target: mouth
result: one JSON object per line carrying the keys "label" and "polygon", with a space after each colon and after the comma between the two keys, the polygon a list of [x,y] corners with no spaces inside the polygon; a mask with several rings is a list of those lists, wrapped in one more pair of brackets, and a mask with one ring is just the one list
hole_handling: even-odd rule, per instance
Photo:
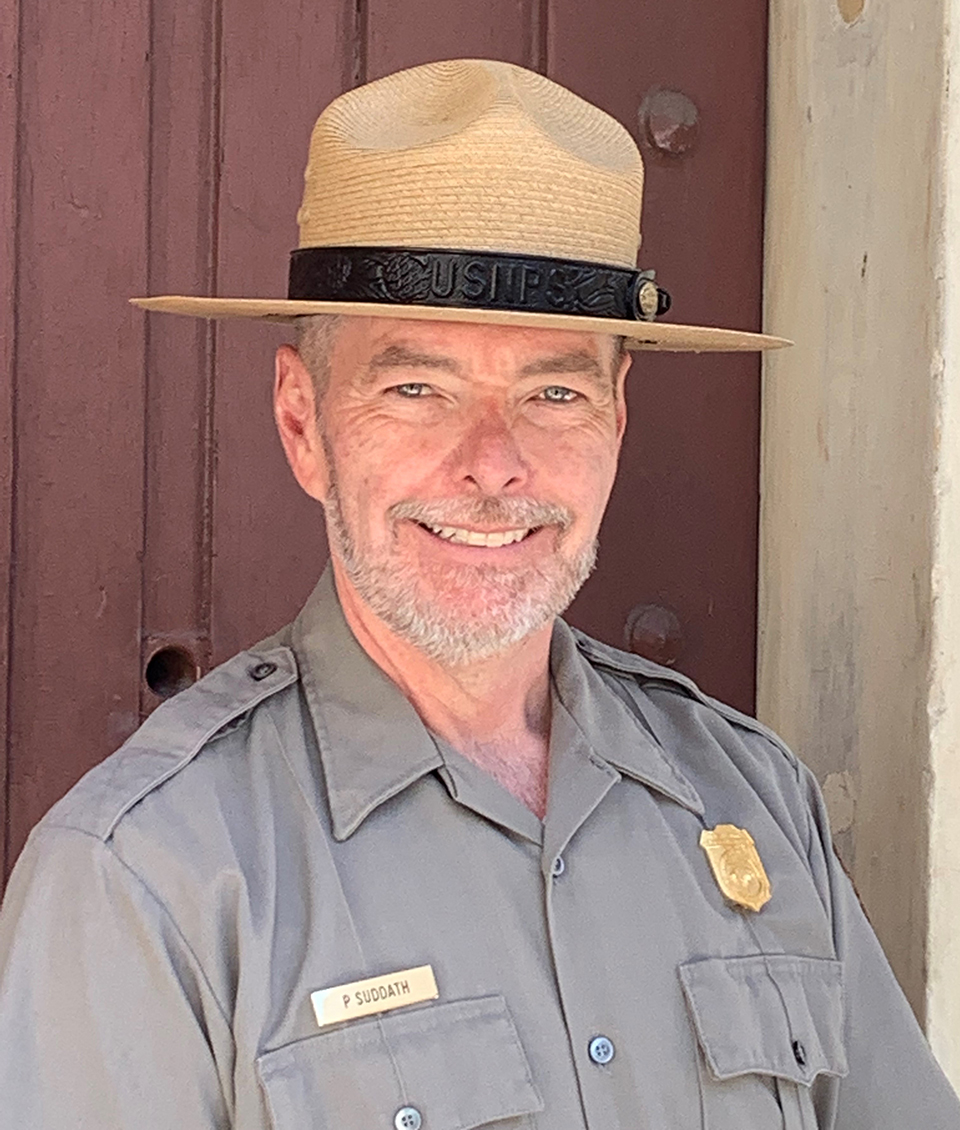
{"label": "mouth", "polygon": [[526,527],[503,530],[483,531],[454,526],[444,526],[425,523],[416,523],[423,529],[440,539],[450,543],[485,548],[499,548],[521,542],[544,527]]}

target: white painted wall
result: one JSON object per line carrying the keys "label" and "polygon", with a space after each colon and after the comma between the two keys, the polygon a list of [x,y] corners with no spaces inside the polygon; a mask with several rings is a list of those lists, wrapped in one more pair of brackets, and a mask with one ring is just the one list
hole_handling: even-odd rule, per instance
{"label": "white painted wall", "polygon": [[960,324],[960,102],[947,81],[958,53],[958,0],[771,0],[768,183],[765,297],[767,328],[795,339],[796,348],[767,358],[763,410],[758,711],[815,769],[826,793],[840,850],[903,986],[954,1082],[960,1083],[960,523]]}
{"label": "white painted wall", "polygon": [[934,546],[932,576],[932,620],[929,713],[931,743],[930,902],[928,943],[927,1027],[931,1043],[955,1084],[960,1086],[960,81],[960,0],[949,0],[946,12],[944,57],[946,78],[941,130],[943,153],[943,232],[939,275],[942,280],[942,363],[937,371],[934,491]]}

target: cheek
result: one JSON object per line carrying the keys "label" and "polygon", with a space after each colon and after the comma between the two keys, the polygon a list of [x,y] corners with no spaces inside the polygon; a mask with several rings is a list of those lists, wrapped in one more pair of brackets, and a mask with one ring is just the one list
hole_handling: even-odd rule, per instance
{"label": "cheek", "polygon": [[335,421],[331,421],[331,432],[338,450],[349,455],[356,463],[372,467],[397,466],[415,461],[428,461],[444,430],[439,427],[413,423],[389,412],[362,410],[342,412]]}
{"label": "cheek", "polygon": [[590,476],[584,479],[584,496],[583,500],[584,516],[589,522],[591,536],[596,536],[605,512],[614,481],[616,470],[616,461],[610,460],[601,464],[597,462],[593,463],[586,473]]}
{"label": "cheek", "polygon": [[357,517],[365,525],[375,527],[385,522],[385,512],[391,504],[413,497],[430,497],[430,486],[444,457],[444,451],[438,449],[436,432],[424,435],[421,430],[401,427],[394,421],[386,421],[375,426],[346,430],[334,439],[334,453],[342,506],[345,513]]}
{"label": "cheek", "polygon": [[593,518],[596,512],[602,513],[614,481],[617,465],[616,441],[610,436],[580,435],[552,436],[549,442],[537,444],[538,450],[534,455],[539,473],[537,477],[542,490],[563,499],[587,520]]}

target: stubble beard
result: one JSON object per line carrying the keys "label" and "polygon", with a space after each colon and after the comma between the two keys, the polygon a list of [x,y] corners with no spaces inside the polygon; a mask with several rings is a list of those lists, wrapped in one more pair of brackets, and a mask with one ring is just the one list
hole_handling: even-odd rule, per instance
{"label": "stubble beard", "polygon": [[541,526],[556,527],[556,552],[536,566],[502,567],[495,564],[461,565],[435,565],[425,570],[391,552],[379,553],[361,551],[345,519],[334,464],[328,453],[331,482],[324,505],[330,546],[362,600],[395,634],[443,666],[460,666],[494,657],[548,624],[567,608],[596,565],[597,543],[595,538],[568,559],[559,549],[573,517],[566,509],[527,498],[486,497],[428,503],[410,500],[393,505],[387,513],[392,524],[410,520],[431,525],[477,526],[490,525],[512,529]]}

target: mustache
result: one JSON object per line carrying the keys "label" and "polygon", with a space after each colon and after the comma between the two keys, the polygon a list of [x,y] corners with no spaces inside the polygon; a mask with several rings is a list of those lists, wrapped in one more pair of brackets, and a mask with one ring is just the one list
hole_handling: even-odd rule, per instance
{"label": "mustache", "polygon": [[575,516],[568,508],[527,497],[480,496],[475,498],[456,498],[427,501],[411,499],[396,503],[387,510],[388,517],[395,521],[410,520],[426,525],[449,526],[493,526],[512,529],[557,526],[564,532],[572,525]]}

